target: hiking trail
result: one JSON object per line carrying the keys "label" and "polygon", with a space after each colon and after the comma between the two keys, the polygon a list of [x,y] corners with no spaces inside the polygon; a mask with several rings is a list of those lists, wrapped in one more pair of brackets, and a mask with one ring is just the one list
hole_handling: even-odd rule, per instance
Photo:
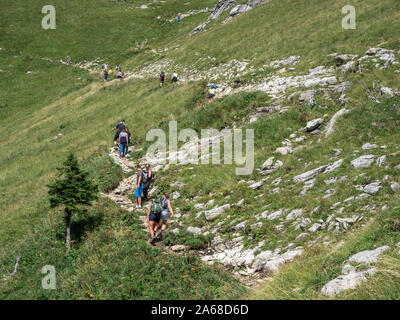
{"label": "hiking trail", "polygon": [[[108,193],[102,193],[101,196],[108,198],[118,205],[121,208],[131,213],[136,212],[138,217],[142,222],[142,225],[146,232],[148,231],[147,214],[147,205],[143,203],[142,208],[137,209],[134,203],[129,199],[129,195],[135,192],[136,182],[136,173],[135,173],[121,181],[117,188]],[[192,249],[182,245],[177,245],[169,246],[165,244],[163,240],[156,238],[152,246],[164,250],[165,253],[181,256],[192,254],[200,258],[211,255],[213,251],[210,246],[204,249]],[[132,173],[135,169],[136,164],[128,158],[120,158],[118,150],[114,147],[110,150],[109,155],[117,165],[121,166],[124,173]],[[248,288],[252,288],[262,282],[270,280],[270,276],[267,277],[266,274],[260,272],[250,276],[245,276],[235,273],[233,274],[235,278],[244,283]],[[169,230],[172,230],[173,227],[177,222],[174,218],[169,221]]]}

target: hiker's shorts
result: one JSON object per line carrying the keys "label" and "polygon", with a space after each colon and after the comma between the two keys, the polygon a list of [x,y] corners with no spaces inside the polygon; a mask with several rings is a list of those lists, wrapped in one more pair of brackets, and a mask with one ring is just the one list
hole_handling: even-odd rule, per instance
{"label": "hiker's shorts", "polygon": [[152,213],[150,213],[149,218],[150,221],[159,222],[160,222],[161,217],[160,215],[156,215]]}
{"label": "hiker's shorts", "polygon": [[136,198],[140,198],[142,194],[144,186],[142,185],[138,188],[136,188],[135,195]]}
{"label": "hiker's shorts", "polygon": [[164,221],[168,220],[168,210],[165,210],[162,212],[161,219]]}

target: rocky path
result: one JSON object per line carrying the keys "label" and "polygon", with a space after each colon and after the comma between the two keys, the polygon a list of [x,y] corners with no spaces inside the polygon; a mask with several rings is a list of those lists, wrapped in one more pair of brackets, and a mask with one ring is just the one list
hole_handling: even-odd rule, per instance
{"label": "rocky path", "polygon": [[[110,199],[123,209],[129,212],[136,212],[139,218],[142,222],[143,227],[146,231],[148,227],[146,216],[146,208],[138,209],[135,208],[135,204],[129,198],[130,194],[134,193],[136,184],[136,174],[134,174],[122,180],[116,189],[106,194],[103,193],[102,196]],[[167,246],[162,240],[156,239],[152,246],[162,249],[167,253],[181,256],[191,254],[197,256],[204,261],[204,257],[209,257],[214,251],[210,248],[199,250],[192,250],[189,248],[182,245]],[[262,273],[257,273],[250,276],[248,275],[243,275],[236,272],[231,274],[240,281],[244,283],[248,288],[252,288],[260,283],[269,279]],[[109,156],[113,159],[116,164],[120,165],[122,169],[125,173],[129,173],[133,171],[135,167],[135,163],[128,158],[120,158],[118,151],[114,147],[110,151]],[[171,220],[169,226],[171,231],[176,221]]]}
{"label": "rocky path", "polygon": [[[148,226],[146,215],[146,206],[140,209],[136,208],[134,203],[129,199],[129,195],[135,193],[136,179],[136,174],[134,174],[121,181],[117,188],[107,194],[101,194],[105,197],[110,199],[123,209],[129,212],[137,212],[139,218],[142,222],[144,229],[147,230]],[[120,158],[118,151],[114,147],[110,151],[109,156],[113,159],[116,164],[120,165],[122,169],[125,173],[129,173],[135,170],[135,163],[127,158]],[[184,254],[182,250],[175,250],[180,248],[176,248],[167,246],[163,241],[156,239],[153,244],[156,247],[161,248],[165,250],[171,254],[180,255]],[[170,224],[173,224],[172,220]]]}

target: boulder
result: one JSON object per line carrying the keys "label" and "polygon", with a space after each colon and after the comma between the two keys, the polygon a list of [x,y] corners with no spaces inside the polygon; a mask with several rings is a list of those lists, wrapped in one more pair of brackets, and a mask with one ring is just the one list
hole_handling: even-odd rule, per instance
{"label": "boulder", "polygon": [[302,215],[303,211],[303,209],[295,209],[293,210],[286,216],[285,220],[287,221],[295,219]]}
{"label": "boulder", "polygon": [[396,191],[396,193],[400,191],[400,184],[396,182],[392,182],[391,184],[391,188],[395,193]]}
{"label": "boulder", "polygon": [[391,248],[388,246],[382,246],[372,250],[368,250],[362,251],[356,254],[352,255],[349,259],[350,262],[363,263],[369,263],[376,262],[378,259],[379,255]]}
{"label": "boulder", "polygon": [[362,147],[363,150],[369,150],[379,148],[379,146],[375,144],[365,143]]}
{"label": "boulder", "polygon": [[226,204],[224,205],[216,208],[210,209],[212,210],[205,211],[205,214],[206,220],[211,221],[218,217],[219,216],[225,211],[230,209],[230,204]]}
{"label": "boulder", "polygon": [[272,168],[273,164],[274,157],[271,157],[269,158],[265,161],[261,167],[261,170],[268,170]]}
{"label": "boulder", "polygon": [[335,113],[336,114],[332,117],[327,126],[325,134],[325,137],[328,137],[333,131],[333,127],[336,122],[338,118],[349,112],[350,110],[344,108],[342,109]]}
{"label": "boulder", "polygon": [[195,227],[189,226],[187,229],[188,232],[193,234],[196,235],[200,235],[201,233],[201,229],[197,227]]}
{"label": "boulder", "polygon": [[371,183],[365,186],[363,189],[364,192],[372,195],[373,194],[377,193],[380,190],[381,186],[381,182],[377,181],[372,183]]}
{"label": "boulder", "polygon": [[343,162],[343,160],[341,159],[337,161],[327,166],[327,167],[324,171],[324,173],[329,173],[334,171],[340,167],[341,167],[341,166]]}
{"label": "boulder", "polygon": [[318,223],[314,223],[308,230],[310,232],[315,232],[323,228],[323,225]]}
{"label": "boulder", "polygon": [[184,245],[175,245],[170,248],[171,250],[176,252],[179,251],[184,251],[186,249]]}
{"label": "boulder", "polygon": [[308,171],[293,178],[293,182],[297,183],[298,182],[304,182],[313,178],[317,175],[325,170],[325,169],[329,166],[325,165],[312,170]]}
{"label": "boulder", "polygon": [[352,164],[354,168],[366,168],[370,167],[374,160],[374,158],[375,156],[371,154],[367,155],[364,155],[351,161],[351,165]]}
{"label": "boulder", "polygon": [[280,209],[276,211],[267,216],[266,218],[271,221],[276,219],[282,215],[283,211],[284,210]]}
{"label": "boulder", "polygon": [[264,180],[263,180],[256,182],[250,185],[249,188],[255,190],[259,188],[264,184]]}
{"label": "boulder", "polygon": [[171,196],[172,196],[172,199],[175,200],[179,198],[180,198],[181,195],[180,194],[178,191],[174,191]]}
{"label": "boulder", "polygon": [[323,120],[322,118],[317,118],[319,119],[310,120],[312,121],[307,122],[306,128],[305,128],[307,132],[311,132],[316,129],[322,124]]}
{"label": "boulder", "polygon": [[377,270],[373,268],[363,271],[355,272],[351,272],[347,274],[338,277],[325,284],[321,290],[322,294],[332,297],[341,292],[349,289],[353,289],[362,282],[367,280],[366,276],[372,276]]}
{"label": "boulder", "polygon": [[310,236],[309,233],[305,233],[307,232],[303,233],[302,233],[298,235],[295,239],[295,242],[298,242],[304,239],[309,237]]}
{"label": "boulder", "polygon": [[387,156],[383,155],[379,157],[378,157],[376,161],[376,165],[380,167],[383,166],[386,162],[386,157]]}
{"label": "boulder", "polygon": [[282,155],[286,155],[290,153],[292,153],[292,149],[289,147],[278,147],[275,151],[275,153],[278,153]]}

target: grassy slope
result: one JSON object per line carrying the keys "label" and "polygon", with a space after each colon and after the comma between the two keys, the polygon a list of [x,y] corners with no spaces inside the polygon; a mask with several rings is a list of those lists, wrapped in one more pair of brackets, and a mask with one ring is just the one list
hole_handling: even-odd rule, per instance
{"label": "grassy slope", "polygon": [[[1,263],[0,273],[10,272],[16,251],[25,256],[25,249],[34,256],[34,265],[29,267],[31,260],[23,258],[17,284],[5,285],[3,297],[49,297],[38,288],[26,291],[25,283],[39,279],[41,264],[47,264],[49,259],[62,269],[63,290],[53,297],[69,298],[77,285],[72,279],[85,275],[92,268],[86,261],[99,261],[93,271],[102,276],[98,285],[73,297],[100,298],[145,298],[158,296],[141,290],[121,296],[107,295],[103,291],[110,275],[121,267],[109,265],[111,257],[100,259],[106,249],[121,248],[121,256],[133,254],[124,251],[120,241],[130,244],[125,234],[111,234],[110,248],[94,245],[101,243],[102,231],[94,231],[87,237],[95,239],[85,243],[76,252],[77,257],[65,265],[62,258],[62,239],[54,240],[51,235],[59,223],[55,218],[50,218],[45,196],[45,185],[54,175],[56,166],[62,161],[69,150],[75,150],[81,159],[86,159],[102,145],[109,145],[110,129],[121,116],[127,120],[138,144],[143,144],[147,129],[165,125],[169,119],[180,119],[185,125],[197,128],[208,127],[210,117],[215,128],[229,121],[239,112],[245,112],[254,105],[261,105],[269,100],[265,95],[241,95],[222,99],[200,109],[205,84],[193,83],[158,90],[156,81],[131,81],[103,88],[96,77],[78,69],[40,60],[39,57],[59,58],[70,55],[74,61],[106,58],[114,64],[127,59],[124,65],[134,67],[154,60],[148,49],[181,44],[181,47],[163,55],[184,64],[192,64],[196,60],[195,52],[216,57],[219,64],[234,58],[254,58],[257,67],[271,60],[294,54],[303,56],[299,71],[324,63],[332,63],[327,54],[333,52],[363,53],[367,48],[383,42],[385,47],[399,48],[395,33],[398,28],[398,3],[392,0],[368,1],[359,9],[357,30],[345,33],[340,27],[340,9],[346,1],[331,3],[316,0],[291,2],[273,1],[266,6],[255,9],[235,19],[225,26],[214,25],[210,32],[187,39],[187,32],[205,18],[206,14],[190,17],[180,26],[155,19],[158,15],[167,13],[168,18],[172,18],[178,10],[184,12],[183,1],[171,1],[159,8],[144,10],[128,8],[140,2],[116,3],[108,1],[89,1],[83,10],[80,1],[54,1],[59,15],[57,29],[45,32],[40,29],[40,4],[36,2],[19,6],[15,1],[2,12],[0,46],[7,49],[0,52],[1,68],[6,76],[1,79],[1,134],[0,245],[5,249],[0,257]],[[256,129],[256,165],[260,165],[290,132],[289,127],[296,129],[304,126],[305,121],[339,109],[332,104],[328,111],[310,110],[298,107],[281,118],[261,121],[251,126]],[[325,142],[296,155],[302,162],[327,163],[331,146],[337,144],[348,154],[368,139],[377,135],[375,128],[364,126],[369,117],[359,118],[353,113],[346,117],[348,126],[341,128],[340,132]],[[231,190],[239,201],[244,193],[249,204],[245,212],[237,212],[238,216],[249,217],[257,212],[257,204],[252,202],[253,193],[237,185],[237,179],[231,166],[211,167],[195,167],[197,177],[186,191],[187,195],[212,190],[225,193]],[[379,77],[386,85],[395,87],[396,79],[390,69],[385,71],[372,71],[364,75],[354,77],[350,106],[359,107],[365,105],[365,96],[361,85]],[[278,196],[267,196],[264,202],[271,202],[274,207],[307,207],[316,194],[311,192],[303,199],[290,197],[294,190],[288,189]],[[384,130],[375,143],[388,144],[390,152],[397,151],[394,142],[398,131]],[[271,179],[282,174],[290,167],[294,175],[305,170],[293,158],[283,158],[286,167],[275,173]],[[172,169],[161,181],[166,187],[175,180],[177,172]],[[286,240],[277,234],[271,236],[270,246],[279,241],[289,242],[296,234],[289,235]],[[150,41],[146,50],[136,50],[133,41]],[[352,191],[344,188],[343,192],[325,202],[328,208],[334,201]],[[191,5],[187,9],[195,9],[213,5],[213,0]],[[267,227],[253,235],[257,239],[274,229]],[[221,297],[221,292],[200,294],[192,297]],[[47,140],[60,132],[65,136],[61,139],[53,142]],[[42,245],[50,243],[57,249],[42,251]],[[187,180],[194,172],[188,171],[180,174]],[[214,174],[216,178],[205,181],[201,176]],[[113,284],[123,285],[122,278],[116,277]],[[281,297],[276,293],[256,297]],[[177,285],[183,291],[190,283]],[[219,110],[221,117],[216,117],[212,110]],[[25,73],[29,70],[35,71],[31,76]],[[35,238],[37,246],[29,246]],[[34,269],[38,274],[32,278],[31,274]],[[107,229],[111,226],[106,223],[101,228]],[[323,253],[316,256],[323,261]],[[170,298],[181,297],[171,293]],[[224,202],[221,195],[217,202]],[[200,270],[198,277],[205,277]],[[379,174],[371,171],[370,176]]]}

